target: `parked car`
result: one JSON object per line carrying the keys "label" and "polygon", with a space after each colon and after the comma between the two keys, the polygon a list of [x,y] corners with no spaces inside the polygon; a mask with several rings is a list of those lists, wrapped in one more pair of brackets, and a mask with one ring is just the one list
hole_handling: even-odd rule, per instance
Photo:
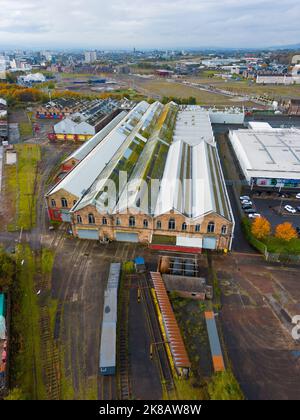
{"label": "parked car", "polygon": [[256,214],[256,210],[252,208],[248,208],[250,209],[246,209],[244,210],[245,214],[249,215],[252,214]]}
{"label": "parked car", "polygon": [[248,214],[248,217],[251,219],[256,219],[261,217],[262,216],[258,213],[252,213]]}
{"label": "parked car", "polygon": [[289,205],[287,205],[283,208],[288,212],[294,214],[296,213],[296,209],[293,207]]}
{"label": "parked car", "polygon": [[253,205],[252,201],[244,200],[240,203],[243,205],[247,205],[247,204],[252,206]]}
{"label": "parked car", "polygon": [[300,206],[297,206],[296,209],[299,213],[300,211]]}
{"label": "parked car", "polygon": [[296,196],[297,199],[300,199],[300,194],[299,192]]}
{"label": "parked car", "polygon": [[242,206],[243,211],[244,210],[252,208],[252,204],[246,204]]}
{"label": "parked car", "polygon": [[250,197],[248,196],[241,196],[240,199],[240,201],[246,200],[250,201]]}

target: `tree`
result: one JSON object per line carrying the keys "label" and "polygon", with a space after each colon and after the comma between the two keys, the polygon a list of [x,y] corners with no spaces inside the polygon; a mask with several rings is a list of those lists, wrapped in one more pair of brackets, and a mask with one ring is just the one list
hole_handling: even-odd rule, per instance
{"label": "tree", "polygon": [[260,218],[256,218],[253,223],[251,229],[253,235],[258,239],[263,239],[270,235],[271,231],[271,225],[267,219],[263,217],[258,217]]}
{"label": "tree", "polygon": [[288,242],[293,239],[298,237],[297,233],[292,224],[288,222],[284,222],[286,223],[281,224],[276,227],[276,231],[275,234],[276,238],[281,239]]}
{"label": "tree", "polygon": [[0,249],[0,289],[6,289],[10,287],[12,283],[14,274],[15,272],[15,266],[13,261],[10,256],[9,256],[5,253],[3,249]]}

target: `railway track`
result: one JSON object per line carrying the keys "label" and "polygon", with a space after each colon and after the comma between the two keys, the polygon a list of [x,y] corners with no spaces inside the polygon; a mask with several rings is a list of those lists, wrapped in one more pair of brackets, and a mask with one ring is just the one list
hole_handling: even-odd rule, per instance
{"label": "railway track", "polygon": [[118,371],[119,391],[120,395],[119,396],[121,400],[129,400],[131,397],[130,369],[130,364],[128,350],[128,312],[130,296],[130,288],[131,280],[132,276],[127,276],[125,280],[126,282],[125,287],[123,284],[122,299],[122,304],[120,314],[120,320],[121,318],[120,327],[118,341]]}
{"label": "railway track", "polygon": [[57,347],[53,339],[51,330],[49,313],[47,307],[43,307],[41,310],[40,322],[42,351],[42,357],[43,369],[45,376],[45,382],[47,394],[47,398],[50,400],[60,400],[60,363],[59,352]]}
{"label": "railway track", "polygon": [[104,400],[109,401],[113,400],[115,396],[114,393],[114,386],[113,382],[115,379],[114,377],[110,376],[100,376],[100,380],[99,378],[100,383],[101,395],[101,400],[106,401]]}
{"label": "railway track", "polygon": [[172,370],[169,361],[164,342],[157,317],[156,311],[150,291],[150,285],[147,279],[147,275],[138,275],[137,278],[139,287],[141,291],[141,296],[144,303],[145,312],[151,340],[154,345],[155,353],[155,359],[158,365],[159,371],[160,371],[161,381],[162,384],[167,396],[176,395],[177,393]]}

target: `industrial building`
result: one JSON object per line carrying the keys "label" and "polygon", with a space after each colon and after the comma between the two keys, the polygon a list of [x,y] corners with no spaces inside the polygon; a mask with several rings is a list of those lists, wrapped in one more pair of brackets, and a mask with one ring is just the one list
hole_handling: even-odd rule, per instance
{"label": "industrial building", "polygon": [[33,84],[44,83],[46,82],[46,77],[41,73],[32,73],[34,74],[30,74],[18,77],[18,84],[24,86],[32,86]]}
{"label": "industrial building", "polygon": [[118,101],[116,101],[109,99],[105,100],[97,99],[87,103],[81,110],[65,118],[53,127],[53,132],[48,135],[49,139],[53,141],[54,140],[63,141],[67,140],[72,141],[85,141],[90,139],[111,121],[121,112]]}
{"label": "industrial building", "polygon": [[160,247],[201,252],[202,249],[231,249],[234,226],[234,220],[222,172],[209,114],[200,107],[180,107],[173,103],[165,105],[157,102],[150,105],[146,102],[141,102],[116,125],[112,124],[111,130],[105,137],[100,134],[100,141],[87,155],[82,148],[83,160],[79,155],[78,163],[46,196],[49,215],[52,220],[68,222],[72,224],[73,233],[77,238],[106,241],[139,242],[155,247]]}
{"label": "industrial building", "polygon": [[8,120],[7,103],[5,99],[0,98],[0,141],[7,141],[8,137]]}
{"label": "industrial building", "polygon": [[288,188],[300,188],[300,130],[292,128],[290,129],[275,129],[266,123],[257,123],[253,122],[249,124],[250,129],[246,129],[230,131],[229,137],[233,148],[237,157],[242,171],[250,187]]}

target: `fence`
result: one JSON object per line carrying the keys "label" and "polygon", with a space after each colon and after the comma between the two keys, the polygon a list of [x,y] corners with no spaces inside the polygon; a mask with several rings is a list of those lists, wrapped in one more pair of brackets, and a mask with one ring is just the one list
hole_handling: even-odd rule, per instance
{"label": "fence", "polygon": [[269,252],[266,245],[257,239],[253,236],[250,230],[250,225],[248,220],[245,218],[242,222],[242,228],[246,238],[249,243],[262,254],[263,254],[267,262],[275,262],[289,264],[300,264],[300,255],[296,255],[283,253],[273,253]]}

